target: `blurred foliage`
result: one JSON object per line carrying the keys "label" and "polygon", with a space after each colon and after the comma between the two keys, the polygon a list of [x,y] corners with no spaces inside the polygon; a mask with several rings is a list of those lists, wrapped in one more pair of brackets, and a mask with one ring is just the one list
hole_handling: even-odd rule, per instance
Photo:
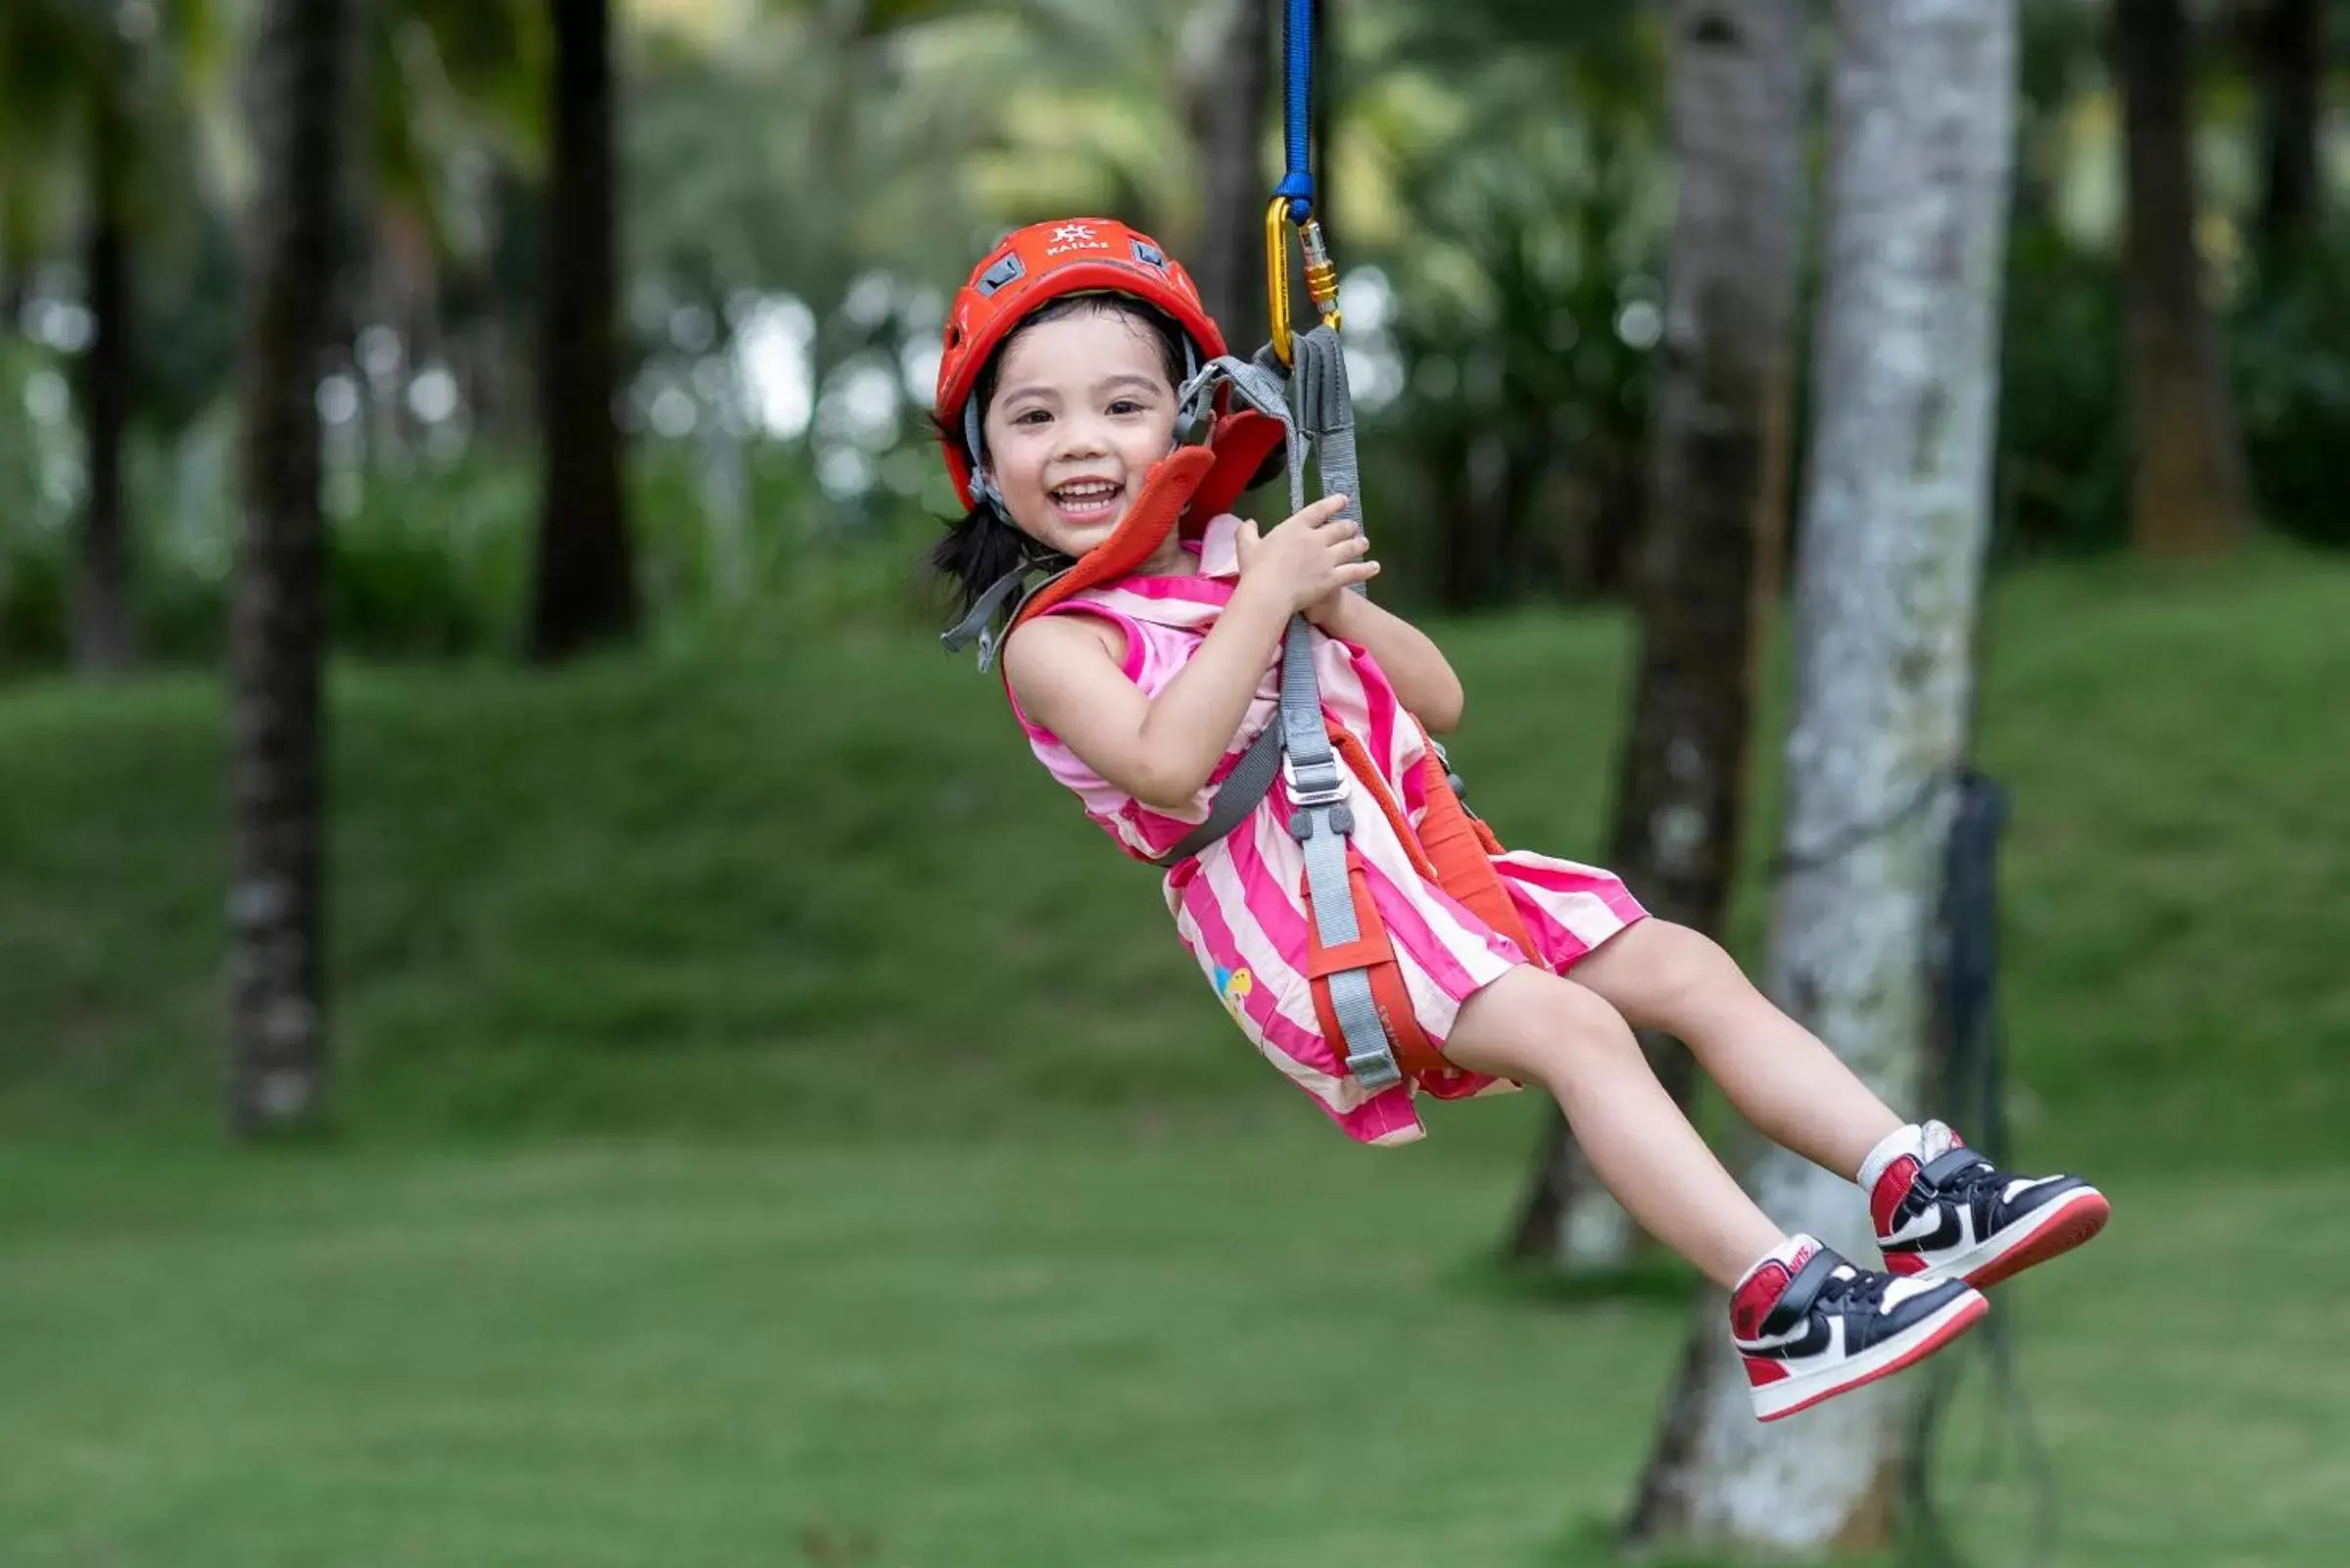
{"label": "blurred foliage", "polygon": [[[646,600],[671,641],[753,645],[880,626],[900,632],[925,623],[933,607],[916,571],[933,521],[905,506],[858,528],[839,528],[824,505],[804,451],[770,443],[742,450],[735,501],[714,504],[703,453],[664,442],[641,451],[630,474]],[[535,467],[511,455],[477,451],[455,460],[330,472],[329,628],[339,650],[377,659],[504,656],[517,650],[527,605],[538,477]],[[129,467],[134,518],[134,611],[143,645],[168,661],[213,663],[222,654],[233,520],[225,504],[225,465],[233,459],[225,421],[183,441],[135,443]],[[69,652],[72,535],[61,523],[37,521],[0,533],[0,672],[61,665]],[[39,487],[37,456],[0,440],[0,483]],[[760,524],[732,531],[719,520],[737,510]],[[175,504],[193,492],[204,502],[192,508]]]}
{"label": "blurred foliage", "polygon": [[[2051,225],[2019,228],[2013,242],[2006,295],[1998,500],[1998,546],[2006,556],[2121,549],[2128,546],[2127,391],[2121,378],[2125,289],[2117,255],[2070,242]],[[2350,305],[2337,281],[2350,261],[2350,226],[2336,225],[2297,265],[2246,266],[2223,312],[2238,417],[2263,517],[2274,530],[2320,546],[2350,548],[2350,517],[2339,504],[2337,447],[2350,421]]]}
{"label": "blurred foliage", "polygon": [[[1040,774],[983,675],[914,635],[810,637],[774,615],[714,646],[593,661],[557,675],[484,662],[461,673],[345,660],[335,672],[332,776],[338,1063],[355,1130],[739,1135],[768,1146],[829,1138],[1116,1137],[1153,1127],[1278,1129],[1344,1144],[1223,1024],[1135,865],[1086,846],[1078,807]],[[1981,759],[2018,802],[2002,882],[2011,963],[2002,977],[2018,1100],[2063,1130],[2067,1161],[2176,1173],[2181,1148],[2204,1166],[2336,1167],[2350,1089],[2348,839],[2338,830],[2350,754],[2320,716],[2337,702],[2350,561],[2272,546],[2196,575],[2057,561],[2010,573],[1988,598]],[[109,1124],[211,1125],[216,1081],[225,732],[220,682],[195,675],[96,689],[66,679],[24,684],[0,708],[0,1006],[20,1049],[0,1051],[0,1146]],[[1599,611],[1487,616],[1438,627],[1473,696],[1462,739],[1476,806],[1507,842],[1588,859],[1601,828],[1629,643],[1626,617]],[[1766,925],[1778,771],[1758,743],[1747,872],[1730,937],[1751,953]],[[1757,737],[1779,733],[1788,686],[1771,679]],[[1436,1153],[1491,1112],[1464,1110],[1438,1130]]]}
{"label": "blurred foliage", "polygon": [[[973,256],[1005,226],[1064,212],[1108,210],[1151,227],[1181,253],[1203,224],[1191,115],[1226,0],[1149,6],[1137,0],[642,0],[622,7],[628,410],[649,600],[670,637],[809,635],[853,624],[910,625],[930,610],[915,565],[943,501],[922,417],[938,316]],[[1333,137],[1323,166],[1350,302],[1374,522],[1395,601],[1465,607],[1607,595],[1639,519],[1648,381],[1673,191],[1661,119],[1666,37],[1659,9],[1624,0],[1569,8],[1521,0],[1350,0],[1333,10]],[[535,357],[547,35],[538,0],[384,0],[369,10],[365,154],[354,165],[345,335],[320,395],[333,454],[334,625],[343,648],[385,656],[496,655],[511,646],[535,500]],[[238,204],[252,177],[229,72],[253,15],[235,0],[24,0],[0,12],[0,664],[60,658],[80,471],[70,374],[88,333],[75,259],[88,176],[83,119],[98,97],[118,98],[138,127],[132,507],[142,639],[166,658],[209,658],[217,648],[233,478]],[[2008,286],[1998,500],[2002,558],[2119,548],[2126,539],[2115,112],[2093,7],[2027,7],[2017,205]],[[2200,68],[2208,232],[2253,475],[2273,526],[2318,545],[2350,543],[2326,487],[2336,431],[2350,410],[2350,307],[2326,281],[2350,256],[2350,231],[2331,231],[2290,267],[2258,256],[2243,229],[2258,198],[2258,101],[2225,28],[2211,27]]]}
{"label": "blurred foliage", "polygon": [[[1390,253],[1400,394],[1375,421],[1389,457],[1378,512],[1383,552],[1450,608],[1464,609],[1536,595],[1576,597],[1613,587],[1623,540],[1638,522],[1649,351],[1661,332],[1659,262],[1670,190],[1654,178],[1658,153],[1643,103],[1661,62],[1645,55],[1614,74],[1513,57],[1492,64],[1474,109],[1407,164],[1400,188],[1422,229]],[[1538,105],[1558,102],[1563,86],[1586,112],[1545,123]]]}

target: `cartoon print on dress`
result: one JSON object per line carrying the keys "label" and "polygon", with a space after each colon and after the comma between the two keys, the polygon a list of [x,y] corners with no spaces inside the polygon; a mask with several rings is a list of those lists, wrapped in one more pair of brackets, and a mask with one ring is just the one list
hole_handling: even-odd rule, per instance
{"label": "cartoon print on dress", "polygon": [[1250,971],[1244,966],[1231,970],[1217,966],[1215,970],[1215,983],[1220,996],[1236,1020],[1243,1017],[1245,999],[1253,993],[1254,983]]}

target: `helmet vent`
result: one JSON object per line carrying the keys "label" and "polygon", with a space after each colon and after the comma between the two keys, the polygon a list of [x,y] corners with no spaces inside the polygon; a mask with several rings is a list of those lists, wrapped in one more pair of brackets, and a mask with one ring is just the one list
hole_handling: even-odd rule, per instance
{"label": "helmet vent", "polygon": [[1017,252],[1005,256],[986,269],[976,282],[977,292],[983,297],[989,297],[1025,274],[1025,265]]}

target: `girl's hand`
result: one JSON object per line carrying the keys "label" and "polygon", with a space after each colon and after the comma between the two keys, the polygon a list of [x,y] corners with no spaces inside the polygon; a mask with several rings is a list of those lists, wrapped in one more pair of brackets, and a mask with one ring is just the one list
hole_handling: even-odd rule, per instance
{"label": "girl's hand", "polygon": [[1380,568],[1367,557],[1369,545],[1353,523],[1340,517],[1347,499],[1342,496],[1317,500],[1260,538],[1254,522],[1242,522],[1236,537],[1236,550],[1243,583],[1257,582],[1277,594],[1288,613],[1325,613],[1348,587],[1370,580]]}

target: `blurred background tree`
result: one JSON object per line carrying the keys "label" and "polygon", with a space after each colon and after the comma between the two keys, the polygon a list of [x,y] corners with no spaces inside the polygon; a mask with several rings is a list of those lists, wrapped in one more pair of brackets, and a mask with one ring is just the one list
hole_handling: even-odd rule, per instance
{"label": "blurred background tree", "polygon": [[[623,581],[656,630],[919,621],[928,603],[902,564],[942,501],[921,446],[929,333],[961,262],[1003,227],[1054,211],[1117,211],[1196,257],[1241,339],[1258,338],[1256,199],[1273,161],[1267,0],[1177,6],[650,1],[613,14],[614,437],[537,444],[552,375],[596,415],[568,361],[594,335],[542,330],[547,279],[589,288],[593,249],[553,229],[556,11],[532,4],[381,0],[364,22],[367,122],[348,200],[359,261],[339,290],[338,362],[323,387],[334,638],[353,652],[481,653],[558,643],[534,582],[565,582],[566,543],[596,538],[592,624],[625,625]],[[1661,95],[1663,13],[1626,1],[1565,10],[1503,1],[1351,0],[1334,10],[1327,156],[1394,594],[1457,609],[1617,594],[1647,499],[1645,442],[1671,201]],[[2136,7],[2053,0],[2031,7],[1998,486],[1999,558],[2154,546],[2186,487],[2130,475],[2132,451],[2248,475],[2247,501],[2194,506],[2324,543],[2342,536],[2324,490],[2327,424],[2350,392],[2325,262],[2338,247],[2325,197],[2327,7],[2299,0]],[[235,206],[252,175],[230,95],[249,7],[27,0],[1,23],[11,155],[0,191],[0,291],[10,309],[0,451],[26,479],[1,527],[0,655],[16,666],[207,656],[224,626]],[[2142,294],[2159,323],[2178,317],[2184,289],[2207,302],[2215,325],[2170,354],[2121,308]],[[2134,447],[2123,387],[2149,401],[2140,417],[2233,403],[2238,441],[2219,413]],[[2134,169],[2146,221],[2125,225],[2123,103],[2144,106]],[[2167,366],[2207,338],[2199,386],[2157,399],[2172,373],[2125,371],[2134,353]]]}

